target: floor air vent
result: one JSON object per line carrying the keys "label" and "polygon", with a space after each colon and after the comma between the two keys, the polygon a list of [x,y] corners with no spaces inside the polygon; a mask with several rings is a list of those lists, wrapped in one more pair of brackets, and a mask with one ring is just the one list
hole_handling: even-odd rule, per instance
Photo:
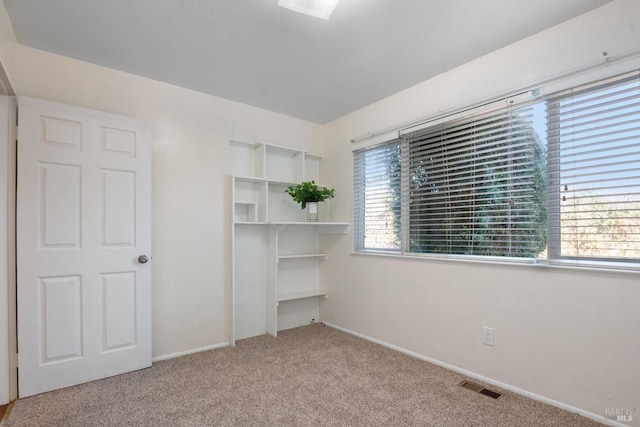
{"label": "floor air vent", "polygon": [[485,388],[478,384],[474,383],[470,381],[464,380],[459,385],[464,388],[472,391],[478,393],[488,396],[494,399],[501,397],[501,393]]}

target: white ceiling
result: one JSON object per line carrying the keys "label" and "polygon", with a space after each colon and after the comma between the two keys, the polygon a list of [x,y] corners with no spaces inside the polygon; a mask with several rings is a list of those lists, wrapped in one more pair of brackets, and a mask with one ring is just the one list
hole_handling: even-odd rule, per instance
{"label": "white ceiling", "polygon": [[277,0],[4,0],[19,42],[29,46],[158,80],[323,124],[459,65],[605,4],[611,0],[341,0],[328,21],[299,14],[276,6]]}

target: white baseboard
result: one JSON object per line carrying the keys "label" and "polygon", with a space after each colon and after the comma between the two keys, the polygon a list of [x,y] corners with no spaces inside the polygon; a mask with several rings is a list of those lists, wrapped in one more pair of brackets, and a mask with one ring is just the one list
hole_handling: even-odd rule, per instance
{"label": "white baseboard", "polygon": [[227,347],[231,344],[228,341],[223,343],[217,344],[188,350],[160,356],[152,357],[152,362],[154,362],[171,359],[187,355],[210,350]]}
{"label": "white baseboard", "polygon": [[597,414],[578,408],[563,403],[510,385],[449,364],[397,346],[386,342],[339,326],[328,322],[322,322],[327,326],[397,351],[444,368],[457,372],[464,375],[487,383],[492,384],[515,393],[559,408],[574,413],[576,413],[590,419],[610,426],[619,427],[629,427],[629,425],[618,422]]}

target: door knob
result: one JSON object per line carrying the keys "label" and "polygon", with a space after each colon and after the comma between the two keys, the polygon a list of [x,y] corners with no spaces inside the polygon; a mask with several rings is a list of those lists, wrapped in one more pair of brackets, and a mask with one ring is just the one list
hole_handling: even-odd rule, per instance
{"label": "door knob", "polygon": [[139,263],[143,264],[148,262],[148,257],[145,255],[140,255],[138,258]]}

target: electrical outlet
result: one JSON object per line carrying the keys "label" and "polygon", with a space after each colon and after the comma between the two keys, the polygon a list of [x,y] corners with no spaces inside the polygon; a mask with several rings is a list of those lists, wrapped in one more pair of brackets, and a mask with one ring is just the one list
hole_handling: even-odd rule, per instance
{"label": "electrical outlet", "polygon": [[495,345],[495,333],[494,328],[488,327],[484,326],[486,327],[483,327],[482,338],[482,342],[484,345],[493,346]]}

